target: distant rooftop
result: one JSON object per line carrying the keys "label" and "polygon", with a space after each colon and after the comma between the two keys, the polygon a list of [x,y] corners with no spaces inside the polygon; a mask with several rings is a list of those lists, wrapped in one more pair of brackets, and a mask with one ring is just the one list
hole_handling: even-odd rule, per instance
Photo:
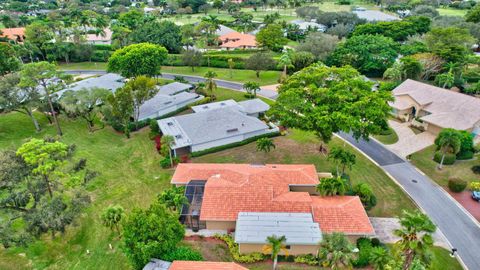
{"label": "distant rooftop", "polygon": [[237,102],[233,99],[205,104],[201,105],[193,106],[192,109],[195,112],[203,112],[211,110],[219,109],[224,108],[229,108],[234,109],[247,114],[251,114],[260,113],[268,111],[271,108],[268,104],[257,98],[258,99],[253,99]]}
{"label": "distant rooftop", "polygon": [[70,90],[76,91],[84,88],[93,88],[93,87],[109,89],[109,90],[114,91],[124,85],[124,78],[118,74],[112,73],[108,73],[101,76],[89,78],[80,81],[72,84],[67,88]]}
{"label": "distant rooftop", "polygon": [[322,235],[320,229],[319,224],[314,221],[311,213],[290,213],[268,212],[240,212],[236,223],[235,238],[235,243],[258,244],[262,244],[266,243],[266,238],[271,235],[282,236],[286,236],[286,245],[317,245],[322,239]]}
{"label": "distant rooftop", "polygon": [[[159,92],[152,98],[148,100],[143,104],[141,105],[140,110],[139,121],[147,118],[151,118],[155,113],[164,111],[171,107],[174,107],[180,104],[190,101],[194,101],[196,99],[200,99],[204,97],[194,93],[185,92],[181,92],[177,94],[173,95],[166,95]],[[153,117],[155,118],[162,115],[158,115]],[[175,108],[170,111],[174,111],[177,109]]]}
{"label": "distant rooftop", "polygon": [[379,11],[375,10],[362,10],[361,8],[357,8],[357,10],[354,10],[353,13],[357,14],[357,15],[360,19],[364,19],[370,22],[377,21],[390,21],[399,20],[399,18],[395,16]]}
{"label": "distant rooftop", "polygon": [[174,95],[180,92],[189,90],[190,89],[193,87],[191,84],[189,84],[178,82],[174,82],[158,87],[159,89],[158,93],[166,95]]}

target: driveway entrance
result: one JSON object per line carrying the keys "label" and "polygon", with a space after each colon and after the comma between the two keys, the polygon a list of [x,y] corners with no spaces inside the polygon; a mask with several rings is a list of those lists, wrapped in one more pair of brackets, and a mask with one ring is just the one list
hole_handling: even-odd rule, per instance
{"label": "driveway entrance", "polygon": [[385,146],[398,155],[402,157],[412,154],[425,148],[433,144],[436,136],[428,132],[423,132],[419,134],[415,134],[409,127],[410,123],[409,122],[401,123],[396,121],[388,120],[389,124],[392,129],[397,133],[399,139],[397,143],[390,145]]}

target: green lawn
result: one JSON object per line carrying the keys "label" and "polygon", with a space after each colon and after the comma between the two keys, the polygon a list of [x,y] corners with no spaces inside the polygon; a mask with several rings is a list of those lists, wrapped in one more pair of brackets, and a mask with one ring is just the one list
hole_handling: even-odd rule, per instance
{"label": "green lawn", "polygon": [[[255,143],[251,143],[247,145],[196,158],[192,162],[233,163],[282,163],[289,164],[293,163],[314,164],[319,172],[330,172],[334,170],[332,163],[322,154],[318,153],[319,142],[315,136],[311,133],[297,130],[289,130],[289,135],[275,138],[276,149],[267,154],[256,152]],[[379,168],[362,155],[339,139],[334,138],[329,145],[329,149],[333,146],[343,146],[352,151],[356,151],[357,163],[349,173],[353,184],[360,182],[365,182],[371,185],[378,199],[378,205],[368,212],[370,216],[389,217],[400,215],[403,209],[415,209],[414,205],[407,195]]]}
{"label": "green lawn", "polygon": [[388,145],[396,143],[398,140],[398,136],[395,131],[391,128],[389,128],[389,134],[385,135],[375,135],[374,138],[386,145]]}
{"label": "green lawn", "polygon": [[430,268],[428,269],[433,270],[463,270],[463,268],[457,259],[453,258],[449,256],[449,251],[443,248],[439,247],[433,247],[432,250],[432,264]]}
{"label": "green lawn", "polygon": [[459,16],[464,17],[467,12],[467,10],[456,9],[450,8],[438,8],[437,10],[440,14],[442,16]]}
{"label": "green lawn", "polygon": [[254,81],[258,82],[262,85],[267,85],[276,84],[280,76],[280,71],[265,71],[260,73],[260,78],[256,78],[255,72],[251,70],[247,70],[235,69],[232,70],[232,76],[230,76],[230,69],[218,68],[199,67],[195,68],[195,71],[192,71],[190,67],[180,66],[182,67],[174,66],[162,66],[162,72],[169,73],[175,73],[179,74],[201,76],[203,77],[206,72],[210,70],[216,72],[217,76],[216,78],[219,79],[239,82]]}
{"label": "green lawn", "polygon": [[480,175],[474,174],[470,168],[475,165],[480,165],[479,157],[478,154],[474,160],[457,161],[452,165],[444,165],[442,170],[437,169],[438,164],[432,159],[435,151],[435,147],[434,145],[413,154],[411,158],[411,162],[431,178],[439,184],[446,187],[448,183],[448,178],[453,177],[457,177],[469,182],[474,181],[480,181]]}
{"label": "green lawn", "polygon": [[[190,67],[182,66],[163,66],[161,71],[167,73],[175,73],[179,74],[199,76],[203,77],[206,72],[210,70],[217,72],[217,79],[227,80],[239,82],[254,81],[258,82],[262,85],[276,84],[280,76],[280,71],[264,71],[260,73],[260,78],[256,77],[255,71],[250,70],[234,69],[232,71],[232,76],[230,76],[230,69],[220,68],[197,67],[193,72]],[[83,62],[81,63],[75,63],[65,64],[63,63],[58,66],[60,70],[106,70],[106,63],[98,62]]]}

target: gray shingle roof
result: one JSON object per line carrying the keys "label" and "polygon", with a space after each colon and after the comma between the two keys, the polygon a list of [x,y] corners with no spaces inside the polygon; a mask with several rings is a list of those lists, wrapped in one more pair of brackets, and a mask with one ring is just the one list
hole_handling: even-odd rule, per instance
{"label": "gray shingle roof", "polygon": [[235,241],[237,243],[256,244],[262,244],[266,243],[266,238],[273,235],[280,236],[286,236],[286,245],[317,245],[322,239],[322,235],[320,229],[319,224],[313,221],[312,213],[288,213],[266,212],[239,212],[237,222],[236,220]]}
{"label": "gray shingle roof", "polygon": [[109,90],[113,91],[123,86],[124,84],[124,78],[118,74],[112,73],[108,73],[98,77],[88,78],[80,81],[69,86],[68,89],[75,91],[79,90],[83,88],[93,88],[93,87],[109,89]]}
{"label": "gray shingle roof", "polygon": [[245,115],[245,114],[229,107],[185,115],[178,116],[164,119],[158,121],[162,133],[175,137],[175,148],[200,144],[256,131],[268,129],[268,126],[257,118]]}
{"label": "gray shingle roof", "polygon": [[237,102],[232,99],[223,101],[215,102],[210,103],[201,105],[193,106],[192,109],[195,112],[201,112],[218,109],[225,108],[229,108],[234,109],[247,114],[252,114],[264,112],[268,111],[271,108],[268,104],[257,98],[258,99],[253,99]]}
{"label": "gray shingle roof", "polygon": [[169,262],[157,259],[152,259],[144,266],[143,270],[168,270],[170,267],[171,263]]}
{"label": "gray shingle roof", "polygon": [[395,16],[379,11],[375,10],[374,10],[355,10],[357,11],[353,11],[359,18],[364,19],[371,22],[374,21],[390,21],[399,20],[399,18]]}
{"label": "gray shingle roof", "polygon": [[262,113],[267,111],[271,108],[268,104],[257,98],[258,99],[252,99],[239,102],[237,103],[242,107],[243,107],[245,113],[249,114]]}
{"label": "gray shingle roof", "polygon": [[186,91],[192,88],[193,87],[191,84],[187,84],[179,82],[172,82],[174,83],[169,83],[169,84],[158,87],[159,89],[158,93],[160,93],[166,95],[174,95],[183,91]]}
{"label": "gray shingle roof", "polygon": [[189,101],[189,100],[193,102],[196,99],[203,98],[200,95],[192,93],[185,92],[181,92],[175,95],[166,95],[161,93],[157,93],[154,97],[148,100],[140,106],[140,113],[139,120],[147,118],[153,114],[172,108],[171,112],[172,111],[177,110],[176,106],[185,102]]}

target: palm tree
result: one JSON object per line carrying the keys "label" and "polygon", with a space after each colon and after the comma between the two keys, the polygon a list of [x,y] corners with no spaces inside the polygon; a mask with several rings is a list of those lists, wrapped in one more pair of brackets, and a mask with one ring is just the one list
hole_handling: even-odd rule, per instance
{"label": "palm tree", "polygon": [[205,89],[209,92],[211,96],[213,96],[213,92],[216,90],[217,86],[217,85],[214,79],[217,75],[214,71],[207,71],[205,75],[203,76],[206,78],[205,85]]}
{"label": "palm tree", "polygon": [[317,186],[317,191],[323,196],[327,196],[344,195],[346,191],[346,185],[345,180],[340,177],[334,177],[332,178],[327,178],[321,179],[319,184]]}
{"label": "palm tree", "polygon": [[370,264],[374,267],[375,270],[385,270],[387,265],[389,264],[392,258],[391,257],[387,249],[383,248],[385,247],[377,246],[379,247],[373,247],[370,254],[369,260]]}
{"label": "palm tree", "polygon": [[243,86],[243,87],[247,92],[248,94],[252,94],[253,92],[253,95],[255,98],[258,91],[260,88],[260,84],[256,82],[246,82]]}
{"label": "palm tree", "polygon": [[114,206],[110,206],[106,208],[104,212],[101,216],[102,223],[106,226],[113,230],[115,227],[115,229],[120,235],[120,232],[119,225],[125,215],[123,207],[119,206],[120,205],[116,205]]}
{"label": "palm tree", "polygon": [[272,139],[268,138],[259,138],[256,143],[256,147],[257,151],[262,151],[265,153],[267,153],[276,148],[276,146],[273,141]]}
{"label": "palm tree", "polygon": [[165,204],[170,210],[175,211],[180,211],[183,205],[188,204],[188,199],[184,196],[185,191],[185,187],[179,187],[173,186],[169,189],[165,190],[159,195],[158,196],[158,201],[161,203]]}
{"label": "palm tree", "polygon": [[171,146],[174,141],[174,140],[173,136],[169,135],[163,135],[161,139],[161,145],[162,145],[161,149],[161,153],[164,157],[168,155],[170,160],[171,166],[172,168],[173,166],[173,162],[171,150]]}
{"label": "palm tree", "polygon": [[439,165],[438,168],[441,169],[443,168],[443,164],[446,153],[450,151],[451,153],[456,154],[460,151],[461,145],[461,139],[458,133],[454,130],[445,130],[441,133],[443,134],[438,139],[438,147],[439,145],[441,152],[442,150],[442,157]]}
{"label": "palm tree", "polygon": [[428,249],[433,246],[433,242],[432,233],[435,233],[436,227],[428,217],[428,216],[418,211],[411,212],[405,211],[404,210],[403,215],[400,219],[401,228],[394,230],[394,235],[395,235],[401,238],[395,245],[402,253],[404,257],[404,260],[402,269],[405,270],[409,269],[415,259],[419,256],[419,258],[423,263],[428,262]]}
{"label": "palm tree", "polygon": [[277,265],[278,255],[283,250],[288,257],[288,250],[285,245],[287,238],[284,236],[277,237],[276,235],[271,235],[273,236],[268,236],[266,239],[267,243],[268,244],[263,247],[263,252],[267,254],[271,252],[271,257],[273,260],[273,270],[275,270]]}
{"label": "palm tree", "polygon": [[279,65],[283,67],[283,71],[280,80],[281,84],[287,77],[287,70],[288,68],[293,66],[292,63],[292,51],[289,49],[286,50],[285,49],[278,61]]}
{"label": "palm tree", "polygon": [[332,269],[352,269],[353,247],[344,234],[340,233],[334,233],[332,234],[325,234],[321,243],[318,254],[319,262],[320,266],[324,267],[328,267]]}
{"label": "palm tree", "polygon": [[[348,167],[350,170],[352,167],[356,162],[356,158],[355,154],[351,153],[350,151],[346,150],[341,147],[333,147],[328,155],[328,160],[332,160],[336,164],[336,168],[337,176],[341,176],[345,173],[345,169]],[[342,174],[340,175],[339,166],[342,166]]]}

